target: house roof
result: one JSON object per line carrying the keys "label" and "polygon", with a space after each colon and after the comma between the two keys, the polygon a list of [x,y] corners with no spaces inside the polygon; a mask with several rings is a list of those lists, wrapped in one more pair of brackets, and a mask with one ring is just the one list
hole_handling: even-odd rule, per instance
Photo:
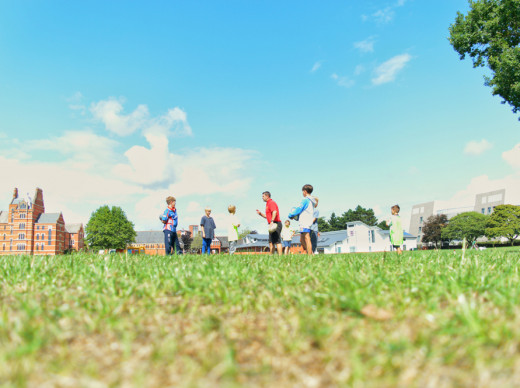
{"label": "house roof", "polygon": [[8,223],[8,211],[0,211],[0,223]]}
{"label": "house roof", "polygon": [[136,234],[135,243],[140,244],[164,244],[164,233],[161,231],[137,231]]}
{"label": "house roof", "polygon": [[81,223],[78,223],[74,224],[66,224],[65,226],[65,230],[69,233],[79,233],[80,229],[82,228],[82,224]]}
{"label": "house roof", "polygon": [[[407,238],[416,238],[416,236],[410,234],[404,231],[403,234],[404,237]],[[389,235],[389,230],[382,230],[379,232],[385,235]]]}
{"label": "house roof", "polygon": [[[338,242],[344,241],[347,237],[347,230],[339,230],[341,231],[321,232],[319,234],[317,245],[319,247],[328,247]],[[300,234],[296,234],[292,239],[291,244],[300,244]]]}
{"label": "house roof", "polygon": [[221,243],[221,248],[229,248],[229,244],[228,237],[226,236],[216,236],[216,237]]}
{"label": "house roof", "polygon": [[55,224],[57,223],[61,215],[61,213],[42,213],[38,218],[36,222],[37,223],[42,224],[46,224],[50,223]]}

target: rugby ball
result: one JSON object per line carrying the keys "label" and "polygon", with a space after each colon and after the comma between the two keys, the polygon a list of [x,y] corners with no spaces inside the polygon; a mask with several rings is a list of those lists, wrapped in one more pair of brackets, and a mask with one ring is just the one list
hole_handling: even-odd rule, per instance
{"label": "rugby ball", "polygon": [[278,226],[276,223],[272,223],[268,225],[268,229],[269,233],[271,233],[275,232]]}

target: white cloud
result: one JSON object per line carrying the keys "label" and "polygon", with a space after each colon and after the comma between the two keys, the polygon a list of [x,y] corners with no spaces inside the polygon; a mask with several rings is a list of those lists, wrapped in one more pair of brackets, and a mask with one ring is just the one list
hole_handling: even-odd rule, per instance
{"label": "white cloud", "polygon": [[372,16],[375,20],[377,23],[381,23],[382,24],[390,22],[394,18],[395,14],[393,7],[386,7],[386,8],[376,11]]}
{"label": "white cloud", "polygon": [[339,76],[338,74],[334,73],[331,76],[332,79],[336,81],[336,82],[339,86],[347,88],[351,88],[355,83],[355,81],[345,76]]}
{"label": "white cloud", "polygon": [[[164,200],[169,194],[181,199],[189,196],[189,206],[183,205],[184,222],[198,222],[200,211],[197,200],[201,198],[209,198],[219,204],[245,195],[253,180],[250,163],[254,159],[258,162],[258,154],[254,151],[236,148],[199,148],[176,153],[171,152],[168,136],[192,134],[185,112],[179,108],[169,109],[166,114],[156,118],[150,118],[144,105],[129,115],[122,115],[122,104],[118,101],[108,100],[92,104],[92,114],[104,123],[112,133],[127,134],[138,129],[150,146],[130,145],[123,154],[120,143],[89,130],[67,131],[63,135],[47,139],[38,139],[23,143],[16,139],[10,138],[1,142],[0,179],[5,187],[18,187],[23,194],[26,190],[33,194],[35,187],[43,188],[47,212],[63,211],[66,222],[87,222],[92,211],[104,204],[121,206],[136,225],[136,229],[159,228],[157,215],[164,210]],[[10,192],[3,199],[0,192],[0,199],[7,203],[10,199]],[[49,162],[48,152],[59,155]]]}
{"label": "white cloud", "polygon": [[503,159],[514,168],[516,169],[520,169],[520,143],[518,143],[510,150],[503,152],[502,155]]}
{"label": "white cloud", "polygon": [[86,113],[86,107],[83,103],[83,97],[82,93],[76,91],[73,95],[66,99],[69,104],[70,109],[75,111],[79,111],[81,115],[85,115]]}
{"label": "white cloud", "polygon": [[383,63],[375,69],[375,78],[372,79],[372,83],[375,85],[379,85],[390,82],[394,81],[397,75],[405,66],[411,59],[411,56],[408,54],[402,54],[394,57]]}
{"label": "white cloud", "polygon": [[142,128],[148,117],[148,108],[144,105],[140,105],[131,113],[127,115],[120,114],[123,110],[123,100],[117,100],[113,98],[108,100],[104,100],[91,104],[90,110],[94,117],[96,119],[102,122],[105,126],[107,130],[121,136],[126,136],[134,133],[137,129]]}
{"label": "white cloud", "polygon": [[25,143],[23,148],[29,151],[37,150],[50,151],[61,154],[67,158],[67,162],[73,167],[82,170],[86,170],[101,166],[114,161],[114,151],[118,144],[116,141],[96,134],[89,130],[82,131],[67,131],[61,136],[48,139],[36,140],[32,140]]}
{"label": "white cloud", "polygon": [[192,130],[187,120],[187,116],[186,112],[177,107],[168,110],[166,114],[155,118],[150,117],[148,107],[142,104],[137,107],[133,112],[127,115],[122,114],[124,101],[111,98],[91,104],[91,111],[95,119],[103,123],[107,130],[120,136],[127,136],[139,130],[144,134],[150,134],[170,136],[192,136]]}
{"label": "white cloud", "polygon": [[362,74],[365,70],[365,67],[362,65],[357,65],[354,71],[354,75],[358,76],[358,75]]}
{"label": "white cloud", "polygon": [[322,65],[321,61],[319,61],[315,63],[314,64],[311,70],[309,71],[312,73],[316,72],[321,66]]}
{"label": "white cloud", "polygon": [[511,204],[520,204],[520,174],[519,173],[506,176],[502,178],[494,179],[490,179],[487,175],[483,175],[475,177],[471,180],[467,187],[457,192],[448,201],[438,201],[438,207],[444,209],[468,208],[468,211],[471,211],[475,203],[475,196],[480,193],[504,189],[506,190],[505,202]]}
{"label": "white cloud", "polygon": [[480,140],[482,141],[477,141],[473,140],[467,143],[464,149],[464,153],[470,155],[479,155],[481,154],[492,147],[492,144],[485,139]]}
{"label": "white cloud", "polygon": [[354,47],[363,53],[373,52],[374,50],[374,46],[375,40],[371,37],[362,41],[356,42],[354,43]]}

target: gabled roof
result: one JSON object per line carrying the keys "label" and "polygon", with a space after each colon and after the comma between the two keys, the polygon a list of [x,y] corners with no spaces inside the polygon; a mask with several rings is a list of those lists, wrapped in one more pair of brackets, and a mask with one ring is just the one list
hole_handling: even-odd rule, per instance
{"label": "gabled roof", "polygon": [[137,231],[136,234],[135,243],[140,244],[164,244],[164,233],[161,231]]}
{"label": "gabled roof", "polygon": [[79,233],[79,232],[83,225],[81,223],[77,223],[75,224],[66,224],[65,226],[65,230],[69,233]]}
{"label": "gabled roof", "polygon": [[55,224],[57,223],[61,215],[61,213],[42,213],[38,218],[35,223],[44,224],[49,224],[47,223]]}
{"label": "gabled roof", "polygon": [[0,223],[8,223],[8,211],[0,211]]}
{"label": "gabled roof", "polygon": [[221,245],[221,248],[229,248],[229,244],[228,237],[226,236],[216,236],[216,238],[220,241]]}

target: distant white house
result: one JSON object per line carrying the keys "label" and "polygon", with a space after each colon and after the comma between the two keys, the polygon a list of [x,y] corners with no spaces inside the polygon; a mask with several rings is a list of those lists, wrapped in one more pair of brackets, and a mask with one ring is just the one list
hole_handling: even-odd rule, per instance
{"label": "distant white house", "polygon": [[[338,253],[378,252],[387,251],[392,251],[388,230],[383,230],[376,226],[369,226],[364,223],[359,221],[347,223],[347,229],[345,230],[330,232],[320,232],[318,240],[318,251],[325,254]],[[416,237],[405,232],[404,237],[403,250],[413,250],[417,249],[417,241]]]}

